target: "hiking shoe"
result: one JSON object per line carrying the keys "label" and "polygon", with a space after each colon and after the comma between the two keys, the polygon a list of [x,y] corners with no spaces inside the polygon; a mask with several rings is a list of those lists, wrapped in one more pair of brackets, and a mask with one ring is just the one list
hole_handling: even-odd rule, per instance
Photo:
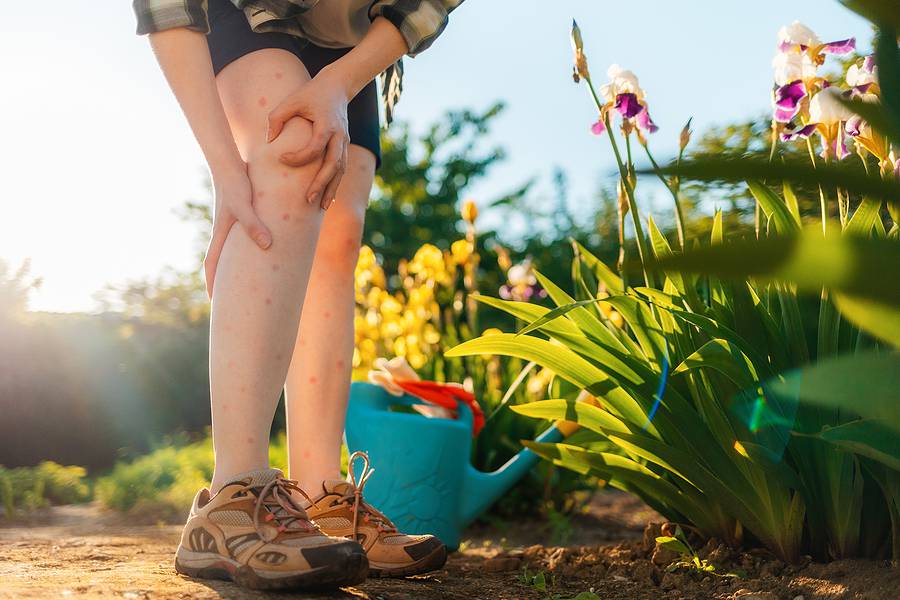
{"label": "hiking shoe", "polygon": [[280,470],[268,469],[238,475],[211,498],[208,489],[201,489],[195,498],[176,553],[175,566],[177,572],[193,577],[231,580],[244,587],[263,590],[320,588],[333,588],[356,584],[365,580],[369,565],[364,551],[357,542],[326,535],[310,521],[305,511],[291,495],[292,490],[306,496],[293,480],[286,480]]}
{"label": "hiking shoe", "polygon": [[[400,533],[387,517],[362,499],[362,489],[375,469],[370,469],[367,454],[354,451],[349,460],[350,481],[330,480],[323,482],[323,492],[307,510],[310,517],[323,532],[333,536],[341,536],[358,541],[365,549],[369,562],[369,575],[376,577],[403,577],[440,569],[446,563],[447,553],[445,545],[432,535],[409,535]],[[357,482],[352,467],[355,459],[362,459],[365,465]]]}

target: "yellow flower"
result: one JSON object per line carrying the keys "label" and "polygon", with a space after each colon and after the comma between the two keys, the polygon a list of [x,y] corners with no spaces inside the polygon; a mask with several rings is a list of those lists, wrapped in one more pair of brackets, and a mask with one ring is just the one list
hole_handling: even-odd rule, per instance
{"label": "yellow flower", "polygon": [[612,311],[609,315],[609,319],[616,327],[621,329],[624,325],[624,321],[621,314],[616,311]]}
{"label": "yellow flower", "polygon": [[451,246],[451,251],[455,264],[462,266],[470,259],[474,250],[473,245],[468,239],[461,239],[454,242]]}
{"label": "yellow flower", "polygon": [[500,329],[496,328],[488,328],[482,332],[482,336],[486,336],[502,334],[503,333]]}
{"label": "yellow flower", "polygon": [[477,219],[478,213],[477,205],[475,203],[472,199],[466,199],[463,204],[461,213],[464,220],[469,223],[474,225],[475,220]]}

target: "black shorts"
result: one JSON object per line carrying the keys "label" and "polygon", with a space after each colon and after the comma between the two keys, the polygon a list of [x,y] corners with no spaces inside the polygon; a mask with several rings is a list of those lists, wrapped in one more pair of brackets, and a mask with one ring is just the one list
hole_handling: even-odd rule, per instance
{"label": "black shorts", "polygon": [[[283,49],[297,55],[313,78],[325,66],[335,61],[352,49],[335,49],[319,47],[289,34],[276,32],[255,33],[251,29],[244,13],[228,0],[209,0],[208,11],[210,30],[207,39],[215,75],[227,65],[245,55],[258,50],[269,48]],[[378,107],[378,97],[375,82],[371,81],[348,104],[348,125],[350,142],[370,150],[376,157],[376,169],[381,163],[380,131]]]}

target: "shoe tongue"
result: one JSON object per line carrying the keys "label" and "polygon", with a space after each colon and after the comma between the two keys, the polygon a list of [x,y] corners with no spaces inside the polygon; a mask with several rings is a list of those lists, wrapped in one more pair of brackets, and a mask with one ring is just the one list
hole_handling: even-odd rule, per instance
{"label": "shoe tongue", "polygon": [[278,469],[264,469],[241,473],[232,477],[229,483],[238,483],[252,487],[260,487],[266,485],[279,477],[283,477],[283,472]]}
{"label": "shoe tongue", "polygon": [[353,484],[345,480],[337,479],[332,479],[330,480],[324,480],[322,486],[325,494],[335,494],[344,495],[353,493],[354,489]]}

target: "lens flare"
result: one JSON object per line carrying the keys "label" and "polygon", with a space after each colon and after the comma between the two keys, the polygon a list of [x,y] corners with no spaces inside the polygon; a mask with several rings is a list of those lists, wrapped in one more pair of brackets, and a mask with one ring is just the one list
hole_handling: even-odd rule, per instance
{"label": "lens flare", "polygon": [[669,363],[667,351],[662,360],[660,381],[655,396],[655,400],[647,416],[647,419],[642,428],[644,431],[648,428],[660,406],[667,384],[669,367]]}

